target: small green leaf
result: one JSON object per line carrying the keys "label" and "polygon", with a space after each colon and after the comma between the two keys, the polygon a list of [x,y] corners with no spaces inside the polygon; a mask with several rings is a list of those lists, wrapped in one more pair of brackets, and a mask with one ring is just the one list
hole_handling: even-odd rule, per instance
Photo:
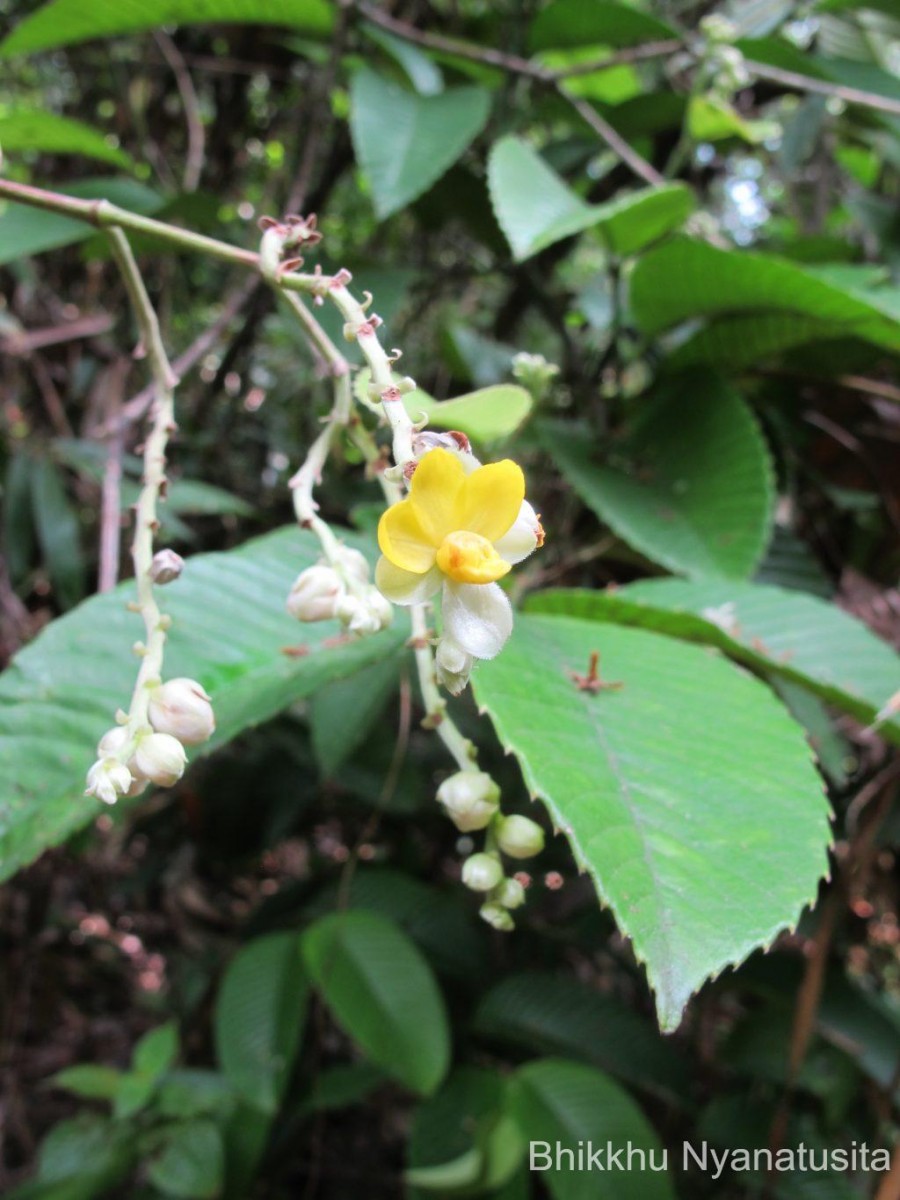
{"label": "small green leaf", "polygon": [[556,174],[533,148],[520,138],[508,136],[495,143],[490,154],[488,166],[489,187],[495,215],[518,261],[524,260],[560,240],[596,226],[610,251],[620,256],[630,255],[683,223],[694,207],[693,194],[685,184],[677,183],[642,189],[601,205],[588,205]]}
{"label": "small green leaf", "polygon": [[34,459],[30,474],[34,520],[43,561],[46,566],[60,606],[69,609],[83,597],[86,587],[86,565],[81,548],[81,536],[77,512],[67,496],[63,481],[55,465],[46,458]]}
{"label": "small green leaf", "polygon": [[308,1005],[309,986],[301,961],[297,936],[292,933],[278,933],[254,940],[238,951],[229,965],[220,989],[215,1011],[215,1037],[219,1062],[234,1091],[247,1103],[268,1114],[275,1112],[287,1085],[299,1045]]}
{"label": "small green leaf", "polygon": [[402,69],[418,94],[424,96],[436,95],[444,90],[444,82],[441,70],[429,56],[410,43],[399,38],[374,25],[364,23],[363,30],[367,37],[381,47]]}
{"label": "small green leaf", "polygon": [[127,170],[134,168],[135,164],[131,156],[110,143],[104,134],[86,123],[41,109],[15,109],[4,113],[0,110],[0,146],[5,154],[20,151],[72,154],[104,161]]}
{"label": "small green leaf", "polygon": [[474,1029],[480,1036],[540,1053],[581,1058],[625,1081],[670,1098],[682,1092],[688,1066],[670,1041],[661,1037],[651,1022],[620,1001],[568,976],[528,970],[503,979],[484,994],[474,1015]]}
{"label": "small green leaf", "polygon": [[80,0],[52,0],[21,21],[0,46],[0,58],[30,53],[94,39],[177,25],[209,23],[223,24],[242,23],[284,26],[319,36],[328,36],[335,17],[327,0],[267,0],[263,6],[256,0],[134,0],[124,5],[117,0],[92,0],[89,5]]}
{"label": "small green leaf", "polygon": [[18,450],[11,453],[7,466],[3,489],[3,552],[11,582],[17,586],[24,581],[32,565],[35,547],[35,536],[32,506],[32,477],[35,461],[31,454]]}
{"label": "small green leaf", "polygon": [[900,743],[900,716],[890,717],[886,710],[900,687],[900,657],[891,645],[876,637],[867,627],[835,605],[804,593],[763,584],[733,581],[644,580],[612,591],[552,591],[533,596],[528,605],[536,610],[636,626],[717,647],[757,671],[773,674],[800,684],[865,723],[872,723],[884,711],[883,733]]}
{"label": "small green leaf", "polygon": [[[511,1086],[511,1110],[525,1138],[531,1143],[532,1157],[554,1200],[597,1200],[598,1179],[602,1179],[603,1200],[675,1200],[674,1188],[666,1166],[666,1153],[654,1131],[629,1095],[600,1071],[588,1066],[559,1059],[542,1059],[518,1069]],[[580,1170],[563,1160],[557,1170],[555,1155],[557,1145],[576,1152],[584,1146],[599,1152],[603,1175],[596,1170]],[[607,1147],[623,1156],[610,1166]],[[635,1155],[631,1166],[626,1162],[629,1150]]]}
{"label": "small green leaf", "polygon": [[473,86],[452,88],[436,95],[417,95],[363,67],[355,74],[351,86],[351,130],[357,158],[370,183],[377,215],[383,218],[399,210],[422,194],[453,165],[484,127],[490,110],[490,94],[484,89]]}
{"label": "small green leaf", "polygon": [[673,27],[628,4],[612,3],[605,0],[594,0],[588,5],[582,0],[553,0],[537,14],[530,31],[529,44],[533,51],[552,48],[579,47],[603,45],[624,48],[646,42],[668,39],[679,36]]}
{"label": "small green leaf", "polygon": [[766,445],[754,416],[737,393],[711,374],[680,378],[643,409],[631,439],[616,450],[619,461],[627,457],[627,467],[600,462],[588,436],[568,422],[541,425],[540,438],[564,477],[594,512],[628,544],[674,571],[692,575],[748,576],[755,569],[768,541],[774,497],[773,471]]}
{"label": "small green leaf", "polygon": [[691,97],[688,105],[687,126],[691,137],[697,142],[710,142],[738,138],[752,145],[760,143],[772,134],[773,124],[766,120],[751,121],[743,118],[732,105],[717,97],[699,95]]}
{"label": "small green leaf", "polygon": [[63,1070],[52,1076],[48,1082],[53,1086],[63,1089],[84,1098],[109,1100],[114,1100],[123,1078],[122,1072],[112,1067],[90,1064],[79,1064]]}
{"label": "small green leaf", "polygon": [[[802,732],[765,685],[707,650],[643,631],[554,616],[518,616],[512,639],[500,657],[481,666],[474,679],[477,701],[492,717],[501,743],[518,757],[531,792],[545,800],[556,825],[566,834],[579,865],[591,873],[602,902],[607,903],[647,969],[663,1029],[675,1029],[690,995],[704,980],[743,958],[797,920],[801,908],[814,900],[818,882],[826,870],[830,812]],[[571,674],[585,673],[592,653],[600,652],[601,679],[622,685],[616,690],[581,691]]]}
{"label": "small green leaf", "polygon": [[877,289],[863,298],[856,292],[842,289],[790,261],[758,253],[720,249],[703,242],[677,237],[647,252],[636,265],[630,279],[630,304],[640,329],[652,336],[690,319],[704,317],[708,320],[775,317],[805,321],[806,340],[821,336],[861,338],[893,350],[900,350],[900,322],[891,313],[889,305],[880,306]]}
{"label": "small green leaf", "polygon": [[211,1200],[220,1195],[224,1177],[224,1151],[221,1134],[212,1121],[196,1120],[176,1125],[168,1132],[161,1154],[150,1163],[148,1177],[154,1185],[167,1195],[192,1200]]}
{"label": "small green leaf", "polygon": [[177,1056],[179,1048],[179,1040],[177,1022],[171,1021],[150,1031],[141,1038],[136,1045],[133,1057],[133,1069],[138,1073],[157,1081],[173,1064]]}
{"label": "small green leaf", "polygon": [[315,983],[338,1022],[360,1046],[370,1060],[413,1090],[427,1095],[437,1087],[447,1071],[450,1049],[449,1031],[445,1007],[431,971],[415,944],[392,922],[369,912],[350,911],[323,917],[306,931],[303,938],[303,958]]}
{"label": "small green leaf", "polygon": [[488,443],[507,438],[517,431],[530,415],[533,405],[532,397],[524,387],[511,384],[497,384],[450,400],[438,401],[419,389],[404,395],[404,403],[413,421],[425,414],[430,424],[439,428],[459,430],[467,434],[475,442]]}

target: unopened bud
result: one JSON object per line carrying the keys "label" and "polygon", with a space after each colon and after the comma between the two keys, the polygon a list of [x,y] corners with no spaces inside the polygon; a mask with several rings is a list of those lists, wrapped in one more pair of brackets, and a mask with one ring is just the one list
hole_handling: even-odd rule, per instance
{"label": "unopened bud", "polygon": [[117,725],[108,730],[101,738],[97,745],[97,754],[99,760],[108,757],[116,757],[125,747],[128,741],[128,733],[125,725]]}
{"label": "unopened bud", "polygon": [[342,546],[336,555],[337,565],[351,578],[363,584],[369,583],[370,569],[367,559],[360,551],[348,546]]}
{"label": "unopened bud", "polygon": [[526,817],[515,814],[503,818],[497,829],[497,838],[500,849],[510,857],[521,859],[532,857],[540,853],[544,847],[544,832],[537,823]]}
{"label": "unopened bud", "polygon": [[171,786],[181,778],[187,762],[183,744],[175,737],[166,733],[153,733],[143,736],[138,742],[134,757],[135,766],[140,775],[160,786]]}
{"label": "unopened bud", "polygon": [[480,907],[479,915],[496,930],[503,932],[511,932],[514,928],[514,921],[507,909],[497,903],[489,902]]}
{"label": "unopened bud", "polygon": [[171,549],[161,549],[155,553],[152,559],[150,569],[150,577],[154,583],[162,585],[172,582],[180,576],[184,567],[184,559]]}
{"label": "unopened bud", "polygon": [[499,905],[506,909],[516,909],[525,903],[525,890],[521,883],[515,878],[506,878],[492,894],[492,899]]}
{"label": "unopened bud", "polygon": [[156,732],[172,735],[185,745],[195,745],[206,741],[215,730],[215,720],[210,698],[200,684],[188,678],[175,678],[153,689],[150,700],[148,713],[151,724]]}
{"label": "unopened bud", "polygon": [[437,682],[453,695],[459,695],[465,688],[468,682],[473,664],[474,658],[448,637],[444,636],[439,642],[435,654],[435,670]]}
{"label": "unopened bud", "polygon": [[85,795],[93,795],[107,804],[113,804],[121,796],[126,795],[132,784],[132,774],[126,766],[113,757],[101,759],[94,763],[88,772]]}
{"label": "unopened bud", "polygon": [[475,771],[460,771],[443,781],[437,791],[437,800],[444,808],[448,816],[461,832],[470,832],[485,828],[498,810],[500,789],[487,773]]}
{"label": "unopened bud", "polygon": [[[459,431],[452,431],[444,433],[428,430],[421,430],[412,437],[412,447],[415,458],[419,459],[432,449],[439,448],[449,451],[460,461],[466,474],[470,474],[482,464],[471,450],[471,445],[467,436]],[[414,400],[409,406],[414,408]]]}
{"label": "unopened bud", "polygon": [[348,631],[359,636],[363,636],[376,633],[390,624],[393,617],[393,608],[389,601],[372,585],[365,589],[363,597],[350,593],[341,596],[336,605],[336,614]]}
{"label": "unopened bud", "polygon": [[287,611],[298,620],[312,622],[332,619],[336,614],[336,605],[344,590],[343,585],[337,573],[332,567],[320,563],[303,571],[294,582],[286,603]]}
{"label": "unopened bud", "polygon": [[481,892],[488,892],[495,888],[503,879],[503,869],[498,859],[492,855],[485,853],[478,853],[468,858],[463,864],[462,879],[464,885],[474,891]]}

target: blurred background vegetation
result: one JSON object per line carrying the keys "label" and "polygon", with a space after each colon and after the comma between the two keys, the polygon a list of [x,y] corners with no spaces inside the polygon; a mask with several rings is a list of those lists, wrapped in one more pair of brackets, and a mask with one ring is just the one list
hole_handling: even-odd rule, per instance
{"label": "blurred background vegetation", "polygon": [[[516,599],[547,586],[597,589],[673,572],[692,576],[704,555],[725,573],[827,599],[900,647],[900,393],[895,372],[900,341],[900,15],[890,0],[737,0],[721,3],[594,4],[579,0],[408,0],[385,6],[305,0],[164,2],[2,0],[0,134],[6,179],[98,198],[253,249],[263,214],[318,213],[323,270],[349,267],[404,351],[403,370],[439,400],[518,378],[529,385],[538,415],[486,451],[522,461],[551,539],[515,580]],[[513,937],[492,933],[459,883],[460,838],[432,801],[448,765],[437,739],[421,728],[410,666],[400,651],[314,693],[198,764],[177,789],[110,812],[15,876],[2,889],[2,1188],[15,1197],[326,1197],[451,1195],[589,1197],[900,1198],[900,1174],[727,1171],[717,1182],[698,1171],[605,1180],[524,1170],[522,1130],[553,1129],[571,1144],[613,1128],[647,1146],[707,1138],[715,1147],[895,1145],[900,1068],[897,761],[871,721],[838,713],[796,682],[775,683],[815,746],[836,815],[831,881],[796,931],[706,986],[674,1036],[661,1037],[642,969],[560,837],[549,841]],[[110,578],[119,547],[100,538],[111,523],[123,546],[139,473],[141,363],[133,360],[124,292],[99,233],[12,203],[0,212],[3,522],[0,604],[1,664]],[[293,520],[287,482],[331,404],[330,384],[292,317],[254,277],[220,262],[133,238],[182,378],[165,541],[183,553],[229,549]],[[715,520],[693,549],[671,533],[684,517],[676,469],[653,517],[640,518],[593,469],[601,462],[638,484],[675,453],[704,481]],[[309,996],[295,933],[347,906],[360,912],[342,984]],[[375,492],[348,445],[318,492],[325,517],[370,532]],[[514,808],[528,802],[521,775],[467,697],[455,712]],[[734,455],[695,414],[723,387],[750,431]],[[445,1050],[410,1043],[429,1021],[452,1039],[453,1072],[440,1087],[422,1059]],[[513,360],[523,350],[559,367],[542,387]],[[618,219],[604,206],[647,191],[653,207]],[[366,946],[383,950],[383,997],[367,973]],[[127,658],[128,642],[108,640],[97,653]]]}

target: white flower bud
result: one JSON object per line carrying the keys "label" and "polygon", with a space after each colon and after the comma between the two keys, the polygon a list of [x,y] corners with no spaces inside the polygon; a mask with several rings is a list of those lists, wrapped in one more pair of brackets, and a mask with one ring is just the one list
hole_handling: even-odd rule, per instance
{"label": "white flower bud", "polygon": [[369,583],[370,569],[368,561],[360,551],[348,546],[341,546],[336,556],[338,566],[351,578],[363,584]]}
{"label": "white flower bud", "polygon": [[106,757],[94,763],[88,772],[85,795],[93,795],[107,804],[113,804],[121,795],[126,795],[132,784],[132,775],[126,766],[113,757]]}
{"label": "white flower bud", "polygon": [[489,902],[480,907],[479,914],[487,923],[500,932],[511,932],[514,928],[514,922],[507,909],[497,903]]}
{"label": "white flower bud", "polygon": [[170,734],[186,745],[195,745],[206,741],[215,730],[215,720],[210,698],[200,684],[188,678],[175,678],[153,689],[150,700],[148,713],[151,724],[156,732]]}
{"label": "white flower bud", "polygon": [[139,774],[159,786],[171,786],[182,776],[187,762],[184,748],[178,738],[166,733],[153,733],[143,736],[138,742],[134,757],[134,764]]}
{"label": "white flower bud", "polygon": [[487,773],[475,771],[460,771],[443,781],[437,792],[437,800],[444,808],[448,816],[461,832],[470,832],[485,828],[498,810],[500,789]]}
{"label": "white flower bud", "polygon": [[501,850],[510,857],[521,859],[532,857],[540,853],[544,847],[544,832],[537,823],[526,817],[515,814],[503,818],[497,828],[497,839]]}
{"label": "white flower bud", "polygon": [[460,431],[452,431],[445,433],[428,430],[424,430],[415,434],[412,440],[412,447],[415,458],[419,459],[432,449],[439,448],[447,450],[460,460],[466,474],[470,474],[482,464],[472,452],[468,437]]}
{"label": "white flower bud", "polygon": [[116,757],[125,746],[128,740],[127,726],[123,725],[117,725],[108,730],[101,738],[97,745],[97,754],[99,760],[108,757]]}
{"label": "white flower bud", "polygon": [[348,631],[359,636],[363,636],[376,633],[390,624],[393,616],[393,608],[389,601],[373,586],[367,586],[362,597],[348,592],[340,598],[336,606],[336,614]]}
{"label": "white flower bud", "polygon": [[312,622],[335,618],[337,603],[345,590],[339,575],[332,567],[322,564],[317,564],[301,572],[293,584],[286,603],[287,610],[292,616],[301,621]]}
{"label": "white flower bud", "polygon": [[449,637],[443,636],[438,643],[435,656],[435,671],[438,684],[447,689],[451,695],[459,695],[465,688],[468,683],[474,659]]}
{"label": "white flower bud", "polygon": [[180,576],[184,567],[184,559],[171,549],[162,549],[154,554],[150,567],[150,577],[155,584],[163,585],[172,582]]}
{"label": "white flower bud", "polygon": [[516,909],[524,904],[526,898],[524,886],[515,878],[506,878],[494,892],[492,898],[499,905],[506,909]]}
{"label": "white flower bud", "polygon": [[474,891],[483,892],[489,892],[503,880],[503,869],[498,859],[492,855],[485,853],[478,853],[468,858],[463,864],[462,879],[464,885]]}

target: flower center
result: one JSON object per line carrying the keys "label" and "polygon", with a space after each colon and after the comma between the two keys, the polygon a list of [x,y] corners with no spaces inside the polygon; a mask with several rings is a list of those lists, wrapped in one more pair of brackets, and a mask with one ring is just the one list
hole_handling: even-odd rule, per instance
{"label": "flower center", "polygon": [[500,579],[510,571],[511,565],[501,558],[490,541],[482,535],[463,530],[451,533],[445,537],[437,553],[436,561],[440,570],[451,579],[457,582],[472,584],[486,584]]}

